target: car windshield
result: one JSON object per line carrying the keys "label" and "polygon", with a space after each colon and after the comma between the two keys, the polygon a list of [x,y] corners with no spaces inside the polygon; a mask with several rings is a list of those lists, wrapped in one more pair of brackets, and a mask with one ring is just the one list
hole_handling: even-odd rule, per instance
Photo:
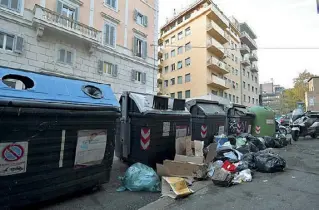
{"label": "car windshield", "polygon": [[295,109],[292,114],[292,120],[295,120],[304,114],[304,111],[302,109],[298,108],[299,109]]}

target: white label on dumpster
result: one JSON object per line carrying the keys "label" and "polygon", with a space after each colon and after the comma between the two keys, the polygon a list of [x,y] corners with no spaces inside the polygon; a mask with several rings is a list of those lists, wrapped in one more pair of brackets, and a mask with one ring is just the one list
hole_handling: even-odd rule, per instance
{"label": "white label on dumpster", "polygon": [[251,132],[251,127],[253,126],[249,125],[248,124],[248,129],[247,133],[250,134]]}
{"label": "white label on dumpster", "polygon": [[25,173],[27,168],[28,145],[28,142],[13,142],[9,143],[1,143],[0,146],[1,157],[0,158],[0,176],[5,176],[23,173]]}
{"label": "white label on dumpster", "polygon": [[169,136],[170,128],[170,122],[163,122],[163,135],[161,136]]}
{"label": "white label on dumpster", "polygon": [[271,125],[274,124],[274,120],[272,119],[267,119],[266,121],[266,125],[267,124]]}
{"label": "white label on dumpster", "polygon": [[94,165],[101,164],[102,160],[104,159],[104,155],[106,147],[107,139],[107,130],[81,130],[79,131],[78,132],[78,139],[77,143],[75,161],[74,166],[75,168],[79,168],[86,167]]}
{"label": "white label on dumpster", "polygon": [[176,126],[176,138],[183,137],[187,136],[187,132],[188,126]]}
{"label": "white label on dumpster", "polygon": [[225,133],[225,131],[224,126],[219,126],[218,134],[219,136]]}

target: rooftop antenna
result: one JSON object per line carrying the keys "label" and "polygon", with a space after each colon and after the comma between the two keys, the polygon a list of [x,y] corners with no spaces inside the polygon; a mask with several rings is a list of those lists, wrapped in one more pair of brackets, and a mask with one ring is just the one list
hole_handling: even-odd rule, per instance
{"label": "rooftop antenna", "polygon": [[174,18],[176,15],[176,10],[175,7],[173,12]]}

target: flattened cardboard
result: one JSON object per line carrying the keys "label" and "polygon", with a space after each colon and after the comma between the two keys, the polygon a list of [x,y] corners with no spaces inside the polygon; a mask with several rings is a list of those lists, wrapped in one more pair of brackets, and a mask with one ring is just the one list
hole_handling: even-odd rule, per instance
{"label": "flattened cardboard", "polygon": [[176,154],[174,160],[175,161],[188,163],[203,164],[204,162],[204,157],[188,156],[180,155]]}
{"label": "flattened cardboard", "polygon": [[194,152],[195,156],[203,157],[204,156],[203,152],[204,146],[204,142],[202,141],[194,140]]}
{"label": "flattened cardboard", "polygon": [[177,161],[165,160],[164,162],[164,166],[167,170],[170,175],[170,176],[187,177],[201,178],[205,178],[206,177],[207,169],[207,165],[203,164],[199,164],[182,162]]}
{"label": "flattened cardboard", "polygon": [[188,188],[186,180],[182,178],[178,177],[164,177],[163,175],[162,180],[162,193],[161,191],[162,196],[166,196],[170,197],[174,199],[178,198],[185,197],[193,193],[193,191],[192,190]]}
{"label": "flattened cardboard", "polygon": [[217,154],[216,150],[217,144],[215,143],[211,143],[208,147],[208,152],[206,156],[205,163],[207,164],[213,161],[214,158]]}

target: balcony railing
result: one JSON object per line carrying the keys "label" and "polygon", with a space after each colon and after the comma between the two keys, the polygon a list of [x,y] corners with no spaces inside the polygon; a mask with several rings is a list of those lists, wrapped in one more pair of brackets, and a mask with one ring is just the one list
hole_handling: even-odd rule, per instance
{"label": "balcony railing", "polygon": [[258,57],[256,51],[254,51],[250,54],[249,59],[252,61],[258,61]]}
{"label": "balcony railing", "polygon": [[257,45],[255,41],[250,37],[248,33],[244,31],[245,32],[241,32],[241,34],[240,38],[242,42],[248,45],[250,49],[255,50],[257,49]]}
{"label": "balcony railing", "polygon": [[91,27],[72,19],[53,11],[35,4],[34,10],[35,16],[34,14],[34,19],[33,21],[46,26],[51,27],[57,28],[68,32],[71,34],[75,34],[83,38],[95,41],[96,42],[100,42],[101,44],[101,31]]}
{"label": "balcony railing", "polygon": [[208,83],[207,84],[219,89],[228,89],[226,85],[226,80],[223,79],[216,76],[213,76],[213,75],[208,79]]}
{"label": "balcony railing", "polygon": [[217,72],[222,74],[226,74],[230,72],[226,69],[226,64],[223,62],[219,60],[214,57],[210,57],[207,61],[207,67]]}
{"label": "balcony railing", "polygon": [[224,46],[214,39],[212,38],[207,40],[207,48],[209,51],[213,53],[220,58],[222,58],[224,56],[225,50]]}
{"label": "balcony railing", "polygon": [[248,46],[244,44],[242,45],[241,46],[240,50],[242,55],[244,55],[251,52],[250,51],[250,50]]}
{"label": "balcony railing", "polygon": [[214,22],[212,21],[211,21],[207,23],[207,30],[208,34],[209,34],[221,43],[223,44],[227,43],[228,39],[227,41],[226,35],[224,30]]}
{"label": "balcony railing", "polygon": [[252,72],[258,72],[259,70],[257,64],[252,64],[251,69]]}
{"label": "balcony railing", "polygon": [[208,15],[209,18],[214,20],[216,22],[223,28],[227,28],[229,24],[229,22],[227,18],[226,17],[214,3],[210,4],[212,5],[208,5],[211,7],[211,11]]}
{"label": "balcony railing", "polygon": [[245,67],[250,66],[250,61],[248,59],[244,58],[241,62],[241,64]]}

